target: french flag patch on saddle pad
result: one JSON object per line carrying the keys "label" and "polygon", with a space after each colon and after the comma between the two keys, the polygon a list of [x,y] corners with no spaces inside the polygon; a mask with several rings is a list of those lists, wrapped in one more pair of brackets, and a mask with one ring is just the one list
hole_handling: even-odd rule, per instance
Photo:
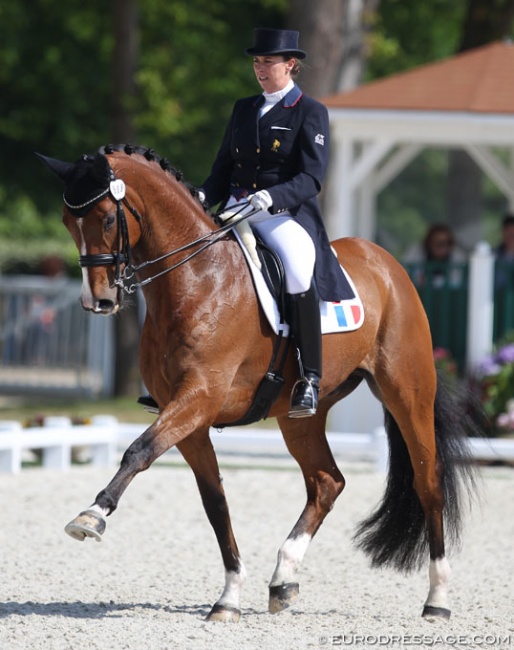
{"label": "french flag patch on saddle pad", "polygon": [[[344,274],[353,292],[353,297],[339,302],[328,302],[320,301],[321,327],[323,334],[354,331],[361,327],[364,321],[364,308],[355,286],[345,269],[341,267]],[[256,266],[240,238],[239,234],[234,230],[235,235],[247,260],[251,272],[258,297],[264,312],[275,333],[282,329],[284,334],[288,334],[288,327],[280,326],[280,315],[276,302],[270,292],[260,269]]]}
{"label": "french flag patch on saddle pad", "polygon": [[320,302],[322,334],[339,332],[352,331],[360,328],[364,321],[364,310],[362,302],[352,281],[346,272],[344,268],[341,267],[354,293],[354,297],[349,299],[338,302]]}

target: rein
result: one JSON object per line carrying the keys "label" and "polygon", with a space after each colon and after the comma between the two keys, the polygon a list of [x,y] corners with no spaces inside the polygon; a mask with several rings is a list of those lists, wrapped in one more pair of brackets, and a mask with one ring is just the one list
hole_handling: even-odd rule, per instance
{"label": "rein", "polygon": [[[217,230],[209,233],[193,241],[152,260],[145,261],[139,265],[128,264],[125,268],[122,274],[122,278],[119,284],[115,281],[126,293],[131,294],[135,292],[139,287],[143,287],[159,277],[172,271],[189,261],[209,247],[224,237],[226,233],[232,230],[240,223],[255,214],[259,210],[253,209],[246,214],[241,216],[222,226]],[[136,272],[148,266],[166,259],[200,244],[206,242],[198,249],[194,251],[178,262],[158,273],[140,282],[125,286],[124,281],[132,278]],[[242,211],[247,205],[243,205],[236,214]]]}
{"label": "rein", "polygon": [[[71,209],[77,210],[96,203],[110,194],[116,205],[118,248],[118,252],[84,255],[79,255],[79,263],[81,267],[115,266],[114,284],[128,294],[134,294],[137,289],[174,270],[187,262],[224,237],[226,233],[232,230],[240,223],[259,211],[254,209],[223,225],[217,230],[210,232],[195,240],[154,259],[146,261],[138,265],[132,264],[132,254],[128,232],[128,228],[123,203],[141,225],[142,217],[126,198],[126,187],[123,180],[115,178],[114,173],[111,168],[110,173],[111,179],[109,187],[92,199],[81,205],[71,205],[63,195],[64,204]],[[133,282],[127,285],[137,272],[151,265],[169,258],[203,243],[202,246],[188,255],[183,259],[162,271],[139,282]],[[235,214],[239,214],[248,205],[244,204]],[[120,265],[124,265],[123,271]]]}

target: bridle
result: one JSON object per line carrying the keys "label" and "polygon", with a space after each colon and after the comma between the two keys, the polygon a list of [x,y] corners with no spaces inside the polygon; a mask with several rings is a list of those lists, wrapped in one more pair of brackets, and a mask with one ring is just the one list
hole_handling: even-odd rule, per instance
{"label": "bridle", "polygon": [[94,197],[79,205],[70,204],[63,194],[63,199],[66,206],[71,210],[81,210],[86,207],[94,205],[110,194],[116,204],[117,234],[118,241],[117,245],[118,253],[110,253],[83,255],[79,255],[79,263],[81,267],[115,266],[115,284],[124,288],[122,266],[125,265],[124,270],[132,267],[132,259],[127,222],[123,207],[124,203],[140,224],[142,218],[137,211],[128,201],[126,197],[126,188],[123,180],[115,178],[114,172],[110,168],[110,182],[108,187]]}
{"label": "bridle", "polygon": [[[126,187],[124,181],[116,178],[112,169],[110,169],[110,186],[93,198],[80,205],[71,205],[63,195],[64,204],[71,210],[81,210],[89,205],[93,206],[101,200],[109,196],[116,204],[117,236],[117,252],[83,255],[79,255],[79,263],[82,268],[105,266],[115,266],[114,284],[127,294],[133,294],[139,288],[172,271],[190,260],[221,239],[241,222],[247,219],[258,211],[254,209],[238,217],[237,216],[248,204],[241,206],[229,223],[224,224],[217,229],[193,241],[154,259],[146,261],[138,265],[134,265],[132,261],[132,252],[128,230],[128,226],[123,206],[124,204],[141,226],[142,218],[138,212],[129,202],[126,196]],[[149,266],[162,261],[180,253],[200,245],[201,246],[173,265],[139,282],[132,281],[137,272]]]}

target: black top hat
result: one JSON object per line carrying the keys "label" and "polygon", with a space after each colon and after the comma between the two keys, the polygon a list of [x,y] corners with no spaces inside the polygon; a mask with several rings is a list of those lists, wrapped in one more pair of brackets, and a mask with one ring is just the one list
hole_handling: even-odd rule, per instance
{"label": "black top hat", "polygon": [[305,58],[306,53],[298,48],[299,31],[257,28],[254,31],[254,43],[253,47],[245,49],[245,53],[249,55],[267,55],[286,54],[299,59]]}

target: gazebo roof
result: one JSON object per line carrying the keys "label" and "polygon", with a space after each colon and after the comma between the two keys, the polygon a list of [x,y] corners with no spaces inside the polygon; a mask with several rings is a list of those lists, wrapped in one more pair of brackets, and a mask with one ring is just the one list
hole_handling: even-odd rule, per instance
{"label": "gazebo roof", "polygon": [[[499,41],[443,60],[365,84],[351,91],[336,94],[320,99],[329,110],[333,153],[325,209],[327,225],[331,238],[353,234],[373,239],[376,215],[376,196],[426,147],[465,150],[505,195],[514,210],[514,43]],[[507,150],[507,156],[500,156],[498,149]]]}
{"label": "gazebo roof", "polygon": [[418,67],[412,70],[365,84],[352,91],[339,93],[320,99],[330,109],[370,109],[404,111],[426,111],[463,112],[497,114],[514,114],[514,85],[513,81],[514,61],[514,44],[508,40],[491,44],[460,54],[442,61]]}

